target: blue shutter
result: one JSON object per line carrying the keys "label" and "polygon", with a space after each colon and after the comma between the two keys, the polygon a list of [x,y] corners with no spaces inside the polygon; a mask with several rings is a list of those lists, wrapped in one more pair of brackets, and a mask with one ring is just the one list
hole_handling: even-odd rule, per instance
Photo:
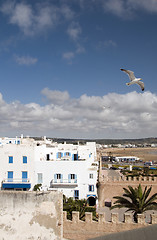
{"label": "blue shutter", "polygon": [[58,159],[58,151],[56,154],[56,158]]}
{"label": "blue shutter", "polygon": [[8,182],[13,182],[13,171],[9,171],[8,174]]}
{"label": "blue shutter", "polygon": [[71,183],[71,174],[68,174],[68,183]]}
{"label": "blue shutter", "polygon": [[61,174],[61,183],[63,183],[63,174]]}
{"label": "blue shutter", "polygon": [[54,174],[54,183],[57,183],[57,174]]}
{"label": "blue shutter", "polygon": [[22,182],[27,182],[27,172],[22,172]]}
{"label": "blue shutter", "polygon": [[75,183],[77,183],[77,174],[75,174]]}
{"label": "blue shutter", "polygon": [[76,160],[78,160],[78,154],[76,154]]}
{"label": "blue shutter", "polygon": [[27,156],[23,156],[23,163],[27,163]]}
{"label": "blue shutter", "polygon": [[74,154],[72,154],[72,159],[74,162]]}
{"label": "blue shutter", "polygon": [[91,156],[91,154],[89,154],[89,159]]}
{"label": "blue shutter", "polygon": [[69,151],[69,156],[71,156],[71,153]]}
{"label": "blue shutter", "polygon": [[63,153],[61,153],[61,157],[63,157]]}
{"label": "blue shutter", "polygon": [[13,156],[9,156],[9,163],[13,163]]}
{"label": "blue shutter", "polygon": [[65,151],[64,156],[66,156],[66,152]]}

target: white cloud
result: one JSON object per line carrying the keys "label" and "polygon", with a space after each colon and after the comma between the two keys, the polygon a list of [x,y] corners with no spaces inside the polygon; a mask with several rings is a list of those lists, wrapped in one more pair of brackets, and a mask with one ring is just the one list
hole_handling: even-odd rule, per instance
{"label": "white cloud", "polygon": [[148,12],[149,13],[157,13],[157,1],[155,0],[118,0],[108,0],[104,1],[102,0],[103,6],[105,11],[111,12],[112,13],[120,17],[125,18],[131,18],[135,15],[136,11],[144,10]]}
{"label": "white cloud", "polygon": [[6,1],[1,7],[0,11],[4,14],[8,16],[9,20],[9,23],[18,26],[23,33],[27,36],[33,36],[37,34],[41,33],[47,29],[48,28],[53,28],[57,26],[60,22],[61,19],[67,20],[71,20],[74,16],[73,12],[68,5],[62,5],[58,7],[47,1],[40,3],[29,4],[25,2],[21,2],[21,3],[14,1]]}
{"label": "white cloud", "polygon": [[77,41],[78,40],[80,35],[82,31],[82,30],[78,22],[72,22],[68,28],[67,32],[70,37],[73,41]]}
{"label": "white cloud", "polygon": [[19,56],[15,55],[14,57],[16,62],[20,65],[33,65],[39,60],[37,58],[33,58],[29,56]]}
{"label": "white cloud", "polygon": [[111,40],[107,40],[103,41],[100,41],[98,44],[98,48],[103,49],[103,48],[116,47],[117,45],[115,41]]}
{"label": "white cloud", "polygon": [[108,11],[120,17],[125,18],[130,18],[133,14],[132,8],[128,2],[127,0],[126,1],[122,0],[108,0],[103,2],[104,10],[107,11]]}
{"label": "white cloud", "polygon": [[56,91],[49,90],[48,88],[44,88],[41,92],[51,103],[56,104],[61,104],[69,100],[69,95],[67,91],[62,92],[60,91],[54,90]]}
{"label": "white cloud", "polygon": [[157,1],[155,0],[148,0],[150,1],[146,0],[128,0],[128,4],[131,6],[133,7],[131,8],[138,9],[143,9],[149,12],[155,12],[156,14],[157,10]]}
{"label": "white cloud", "polygon": [[53,137],[90,138],[133,138],[152,137],[156,137],[157,131],[157,95],[147,92],[142,93],[132,92],[125,94],[120,94],[112,93],[102,96],[88,96],[85,94],[77,98],[71,99],[67,91],[55,91],[45,88],[41,92],[48,101],[46,105],[40,105],[36,103],[21,104],[19,101],[8,103],[4,101],[2,96],[0,93],[0,122],[1,134],[12,136],[23,133],[26,135],[38,136],[45,135]]}
{"label": "white cloud", "polygon": [[62,58],[68,61],[68,63],[70,63],[71,65],[72,61],[72,60],[75,56],[75,52],[70,51],[72,52],[67,52],[63,53]]}
{"label": "white cloud", "polygon": [[61,12],[65,18],[65,19],[69,20],[73,19],[75,15],[73,11],[72,12],[72,8],[71,10],[69,6],[64,4],[65,5],[62,5],[60,10]]}

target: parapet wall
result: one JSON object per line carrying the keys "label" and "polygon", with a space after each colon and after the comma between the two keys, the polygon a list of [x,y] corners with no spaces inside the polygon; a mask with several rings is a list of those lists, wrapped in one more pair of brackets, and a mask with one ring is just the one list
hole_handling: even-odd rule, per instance
{"label": "parapet wall", "polygon": [[123,188],[128,188],[129,185],[133,187],[134,188],[138,186],[139,184],[140,183],[143,189],[147,186],[147,188],[152,187],[152,189],[150,195],[151,195],[157,192],[157,177],[150,177],[152,176],[146,177],[147,176],[141,177],[143,176],[137,177],[123,177],[125,176],[111,177],[105,176],[104,174],[100,174],[99,178],[98,191],[99,207],[104,207],[105,205],[106,199],[110,200],[112,203],[116,200],[112,198],[115,196],[122,196],[122,195],[124,192]]}
{"label": "parapet wall", "polygon": [[126,183],[133,182],[137,182],[135,181],[142,182],[148,182],[157,183],[157,177],[151,176],[138,176],[140,177],[132,176],[134,177],[128,176],[129,177],[125,176],[112,177],[104,176],[102,173],[99,178],[99,181],[103,183],[108,182],[128,182]]}
{"label": "parapet wall", "polygon": [[35,240],[39,239],[48,240],[61,240],[63,233],[63,220],[62,209],[63,211],[62,202],[62,194],[56,191],[46,192],[30,192],[4,191],[0,191],[0,239],[24,240],[28,239]]}
{"label": "parapet wall", "polygon": [[98,221],[93,221],[92,218],[92,213],[86,212],[85,215],[85,221],[83,221],[79,220],[79,212],[72,212],[72,221],[68,220],[67,217],[67,212],[63,212],[64,237],[70,239],[80,239],[84,240],[90,238],[103,235],[106,233],[107,234],[111,233],[124,231],[142,227],[147,226],[150,224],[156,224],[157,222],[157,215],[155,214],[151,214],[151,221],[149,224],[145,222],[145,217],[143,214],[139,214],[138,217],[138,223],[134,223],[130,214],[124,214],[124,222],[119,222],[119,217],[117,213],[111,213],[111,221],[109,222],[105,221],[105,214],[99,214],[98,217]]}

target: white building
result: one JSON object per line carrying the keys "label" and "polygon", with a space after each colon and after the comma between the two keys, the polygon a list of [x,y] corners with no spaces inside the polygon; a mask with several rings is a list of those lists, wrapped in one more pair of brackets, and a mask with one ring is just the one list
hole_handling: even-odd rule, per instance
{"label": "white building", "polygon": [[115,159],[117,162],[133,162],[138,161],[141,159],[135,156],[116,156]]}
{"label": "white building", "polygon": [[84,145],[76,144],[78,145],[70,144],[60,144],[47,141],[45,137],[43,141],[35,141],[34,139],[26,138],[22,138],[17,141],[7,142],[0,146],[0,152],[1,164],[0,179],[3,189],[17,189],[32,190],[35,184],[42,184],[42,190],[47,190],[56,189],[62,192],[68,197],[72,197],[76,199],[88,199],[91,205],[94,204],[97,196],[96,186],[97,178],[97,171],[98,169],[96,155],[96,144],[92,142],[88,142]]}

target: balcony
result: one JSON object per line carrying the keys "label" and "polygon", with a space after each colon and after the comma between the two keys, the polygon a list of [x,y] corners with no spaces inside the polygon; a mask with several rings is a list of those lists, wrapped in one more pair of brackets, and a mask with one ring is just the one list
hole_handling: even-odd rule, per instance
{"label": "balcony", "polygon": [[77,179],[52,179],[50,183],[50,187],[67,187],[65,186],[70,187],[70,186],[73,187],[77,187],[78,186]]}
{"label": "balcony", "polygon": [[27,178],[16,179],[12,178],[6,178],[8,179],[3,179],[2,184],[2,188],[5,189],[29,189],[31,188],[31,184],[29,179]]}

